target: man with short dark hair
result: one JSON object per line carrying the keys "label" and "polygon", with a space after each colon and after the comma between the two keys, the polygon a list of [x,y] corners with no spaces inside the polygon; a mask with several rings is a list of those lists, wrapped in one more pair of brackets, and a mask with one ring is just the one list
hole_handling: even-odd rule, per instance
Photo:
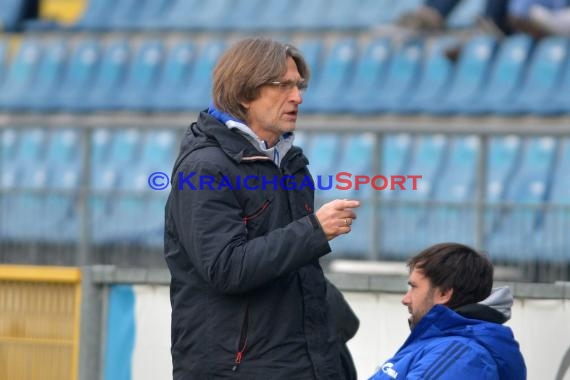
{"label": "man with short dark hair", "polygon": [[173,380],[239,379],[250,380],[344,380],[356,378],[354,366],[345,344],[357,331],[358,320],[340,292],[325,279],[318,259],[330,252],[329,240],[350,232],[358,201],[337,199],[314,211],[314,187],[307,167],[308,161],[301,149],[293,145],[299,106],[310,78],[309,68],[299,50],[290,45],[267,39],[249,38],[239,42],[226,51],[215,67],[213,77],[213,103],[187,131],[173,171],[171,192],[166,206],[165,257],[171,273],[172,341]]}
{"label": "man with short dark hair", "polygon": [[370,380],[395,379],[449,380],[464,379],[507,380],[526,380],[526,365],[510,328],[501,325],[510,318],[511,294],[507,288],[500,288],[492,293],[493,267],[488,257],[464,245],[453,243],[442,243],[430,247],[411,258],[408,264],[410,270],[408,291],[401,301],[409,309],[411,334],[393,358],[385,362]]}

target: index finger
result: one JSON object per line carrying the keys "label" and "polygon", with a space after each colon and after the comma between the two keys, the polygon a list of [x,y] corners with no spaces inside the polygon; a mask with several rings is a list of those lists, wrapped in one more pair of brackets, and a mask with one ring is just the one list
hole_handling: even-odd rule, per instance
{"label": "index finger", "polygon": [[341,199],[337,199],[336,201],[335,208],[338,210],[342,210],[346,208],[356,208],[360,206],[360,201],[356,200]]}

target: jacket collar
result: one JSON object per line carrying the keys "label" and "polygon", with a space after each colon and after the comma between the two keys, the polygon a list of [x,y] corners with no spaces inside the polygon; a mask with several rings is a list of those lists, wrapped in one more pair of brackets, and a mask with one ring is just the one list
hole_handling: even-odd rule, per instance
{"label": "jacket collar", "polygon": [[207,113],[212,116],[232,130],[235,130],[242,134],[257,150],[273,160],[273,162],[279,167],[281,161],[286,155],[292,145],[294,137],[293,133],[287,133],[280,137],[276,144],[272,147],[268,148],[266,142],[259,138],[259,137],[244,121],[237,119],[226,113],[217,109],[212,103],[208,108]]}
{"label": "jacket collar", "polygon": [[[255,161],[264,161],[273,162],[271,158],[256,149],[247,139],[243,134],[234,129],[230,129],[215,117],[205,112],[201,112],[196,123],[193,123],[188,130],[181,147],[181,157],[186,155],[195,150],[210,146],[219,146],[227,156],[237,163],[243,163]],[[287,174],[292,174],[301,168],[307,165],[308,161],[300,148],[293,146],[282,159],[282,166]]]}
{"label": "jacket collar", "polygon": [[207,140],[214,141],[224,152],[230,158],[238,163],[245,161],[272,161],[269,157],[259,151],[240,133],[233,129],[230,129],[219,120],[213,116],[205,112],[201,112],[196,123],[192,127],[195,134],[203,133],[207,138]]}

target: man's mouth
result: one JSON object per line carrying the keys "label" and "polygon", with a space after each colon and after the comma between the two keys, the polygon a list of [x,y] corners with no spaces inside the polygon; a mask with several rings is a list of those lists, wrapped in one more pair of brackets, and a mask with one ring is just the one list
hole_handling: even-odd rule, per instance
{"label": "man's mouth", "polygon": [[286,112],[285,115],[289,118],[296,119],[297,117],[298,111],[294,110],[292,111]]}

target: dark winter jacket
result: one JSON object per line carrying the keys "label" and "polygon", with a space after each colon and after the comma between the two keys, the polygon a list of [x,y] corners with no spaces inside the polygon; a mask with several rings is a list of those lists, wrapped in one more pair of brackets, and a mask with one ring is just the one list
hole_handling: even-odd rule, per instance
{"label": "dark winter jacket", "polygon": [[[346,379],[340,357],[347,358],[344,341],[356,333],[358,322],[339,291],[326,281],[318,260],[330,251],[328,241],[313,212],[313,191],[309,186],[292,192],[274,184],[284,176],[299,183],[309,174],[306,159],[299,148],[292,146],[277,168],[272,160],[258,151],[239,133],[230,129],[208,114],[201,113],[198,120],[187,131],[172,176],[172,187],[166,208],[165,257],[171,273],[172,349],[174,379],[272,379],[321,380]],[[246,176],[251,176],[245,186],[238,185]],[[349,355],[349,371],[354,371]]]}

